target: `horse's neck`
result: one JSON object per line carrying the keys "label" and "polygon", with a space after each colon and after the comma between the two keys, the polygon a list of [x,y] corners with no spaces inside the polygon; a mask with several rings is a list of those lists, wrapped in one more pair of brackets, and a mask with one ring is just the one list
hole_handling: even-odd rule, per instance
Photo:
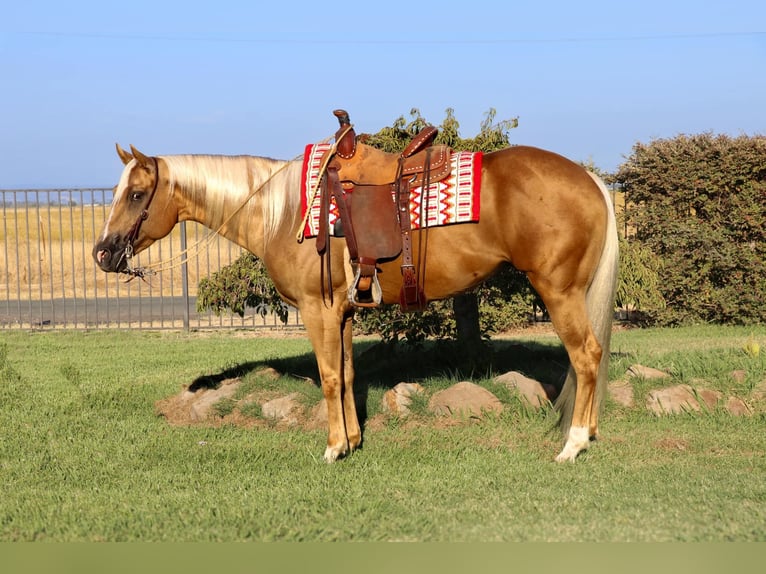
{"label": "horse's neck", "polygon": [[[257,255],[263,252],[266,218],[281,216],[270,207],[281,194],[288,195],[286,173],[291,170],[287,162],[248,156],[176,156],[175,161],[176,175],[174,185],[174,193],[179,207],[179,220],[191,220],[196,221]],[[281,211],[284,207],[280,204],[276,209]]]}

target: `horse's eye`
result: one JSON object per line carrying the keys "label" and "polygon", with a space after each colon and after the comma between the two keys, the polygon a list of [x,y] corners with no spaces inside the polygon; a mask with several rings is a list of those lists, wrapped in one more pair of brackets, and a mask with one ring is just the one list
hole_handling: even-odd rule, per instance
{"label": "horse's eye", "polygon": [[130,201],[135,202],[139,201],[143,198],[144,194],[143,192],[132,192],[130,195]]}

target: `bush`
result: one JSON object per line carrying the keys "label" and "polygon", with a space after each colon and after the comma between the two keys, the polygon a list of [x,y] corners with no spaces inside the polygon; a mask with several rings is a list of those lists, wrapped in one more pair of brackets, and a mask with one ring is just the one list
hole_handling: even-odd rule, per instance
{"label": "bush", "polygon": [[[457,338],[457,323],[451,300],[432,301],[424,311],[415,313],[404,313],[398,305],[388,305],[378,309],[363,309],[357,312],[355,324],[358,331],[364,334],[377,334],[387,343],[402,342],[409,344],[418,344],[427,339],[437,339],[441,340]],[[542,304],[523,273],[509,267],[472,291],[478,301],[479,329],[482,337],[527,325],[533,320],[532,312],[535,304],[542,308]]]}
{"label": "bush", "polygon": [[236,261],[200,281],[198,288],[197,305],[198,311],[211,310],[218,316],[227,309],[243,317],[246,307],[254,308],[263,316],[274,312],[284,324],[288,319],[288,307],[281,299],[276,289],[271,281],[261,260],[249,253],[243,253]]}
{"label": "bush", "polygon": [[634,323],[648,325],[661,322],[661,315],[667,306],[660,290],[660,278],[659,271],[662,265],[661,260],[647,247],[636,241],[630,242],[620,237],[620,255],[619,270],[616,294],[616,305],[627,312],[627,319]]}
{"label": "bush", "polygon": [[631,157],[618,170],[615,180],[624,190],[628,204],[626,219],[634,241],[660,260],[658,289],[668,306],[659,320],[665,324],[704,322],[750,324],[766,322],[766,274],[763,269],[766,255],[766,137],[731,136],[705,134],[656,140],[648,144],[635,144]]}

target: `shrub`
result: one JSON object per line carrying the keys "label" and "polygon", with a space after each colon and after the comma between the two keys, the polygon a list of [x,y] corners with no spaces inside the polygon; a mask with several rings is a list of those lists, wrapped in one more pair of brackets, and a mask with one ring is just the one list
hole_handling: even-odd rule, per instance
{"label": "shrub", "polygon": [[246,307],[255,308],[263,317],[273,311],[285,324],[288,318],[288,307],[282,300],[267,273],[263,262],[250,253],[243,253],[236,261],[200,281],[198,288],[197,307],[199,311],[210,309],[218,316],[227,309],[243,317]]}
{"label": "shrub", "polygon": [[626,219],[634,240],[660,260],[658,289],[668,305],[661,316],[661,322],[667,324],[706,322],[745,324],[763,323],[766,319],[766,275],[764,268],[766,251],[766,137],[731,136],[706,134],[655,140],[648,144],[635,144],[632,154],[615,175],[615,181],[623,187],[628,204]]}

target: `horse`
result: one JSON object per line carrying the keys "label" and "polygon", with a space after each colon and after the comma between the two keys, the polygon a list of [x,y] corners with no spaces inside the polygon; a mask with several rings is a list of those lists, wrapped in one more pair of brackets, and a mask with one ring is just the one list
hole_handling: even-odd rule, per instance
{"label": "horse", "polygon": [[[423,256],[429,269],[422,286],[427,301],[443,299],[472,289],[507,263],[524,272],[545,305],[554,328],[566,350],[570,363],[562,390],[554,404],[559,412],[563,446],[554,460],[571,462],[597,438],[599,411],[606,385],[618,261],[618,241],[614,210],[607,188],[597,176],[561,155],[535,147],[513,146],[482,156],[480,217],[478,221],[412,231],[412,251],[417,266]],[[180,220],[196,221],[226,237],[261,259],[282,299],[299,310],[315,355],[328,411],[328,433],[324,457],[328,463],[349,455],[362,444],[362,433],[355,404],[352,323],[355,309],[346,293],[355,276],[343,238],[332,236],[329,261],[321,262],[313,239],[298,240],[302,226],[300,190],[302,161],[251,156],[195,155],[146,155],[131,145],[129,152],[117,145],[117,152],[124,165],[108,215],[92,252],[97,265],[105,272],[132,272],[129,259],[168,234]],[[402,282],[401,255],[393,260],[378,262],[383,304],[398,304]]]}

